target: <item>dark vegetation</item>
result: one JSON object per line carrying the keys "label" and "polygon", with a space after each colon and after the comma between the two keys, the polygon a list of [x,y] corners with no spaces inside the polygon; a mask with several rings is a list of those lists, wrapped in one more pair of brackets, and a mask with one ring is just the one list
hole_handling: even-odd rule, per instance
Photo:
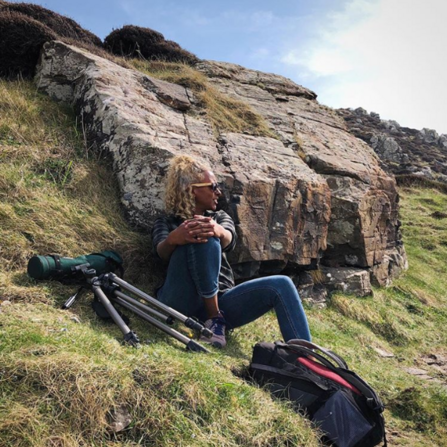
{"label": "dark vegetation", "polygon": [[0,72],[0,77],[14,78],[20,75],[24,77],[33,77],[41,48],[45,42],[53,40],[61,40],[69,44],[75,44],[97,53],[101,51],[102,43],[100,39],[92,33],[84,29],[73,20],[36,5],[25,3],[14,3],[0,2],[0,53],[1,57]]}
{"label": "dark vegetation", "polygon": [[77,23],[73,20],[37,5],[26,3],[11,3],[3,2],[3,4],[0,3],[1,12],[4,13],[7,11],[18,13],[30,18],[36,20],[50,29],[59,36],[73,39],[98,46],[102,46],[101,39],[89,31],[84,29]]}
{"label": "dark vegetation", "polygon": [[150,29],[133,26],[126,26],[111,33],[106,37],[104,46],[99,37],[86,30],[73,20],[37,5],[26,3],[11,3],[0,0],[0,77],[13,79],[19,76],[26,78],[33,77],[41,49],[45,42],[57,40],[86,49],[90,52],[126,66],[126,60],[114,57],[113,55],[129,58],[135,58],[192,64],[199,60],[196,56],[180,47],[177,43],[165,39],[161,33]]}
{"label": "dark vegetation", "polygon": [[20,73],[24,77],[30,77],[34,74],[34,70],[38,60],[40,50],[44,43],[48,41],[57,39],[57,35],[49,28],[38,21],[22,14],[8,11],[4,12],[0,9],[0,34],[2,37],[0,40],[0,52],[1,56],[0,72],[0,76],[5,77],[14,77]]}
{"label": "dark vegetation", "polygon": [[431,188],[439,191],[443,193],[447,194],[447,184],[434,180],[428,179],[418,175],[406,174],[399,175],[395,175],[398,186],[408,187],[425,188]]}
{"label": "dark vegetation", "polygon": [[195,64],[199,59],[193,54],[183,49],[175,42],[169,40],[165,40],[164,36],[160,33],[151,29],[131,25],[127,25],[119,29],[112,31],[104,40],[105,47],[115,55],[133,58],[141,58],[149,60],[159,60],[173,62],[181,62],[189,64]]}

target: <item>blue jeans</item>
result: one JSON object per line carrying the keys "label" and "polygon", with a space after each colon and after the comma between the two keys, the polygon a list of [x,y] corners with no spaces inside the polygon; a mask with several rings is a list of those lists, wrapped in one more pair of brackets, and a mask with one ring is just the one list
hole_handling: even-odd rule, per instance
{"label": "blue jeans", "polygon": [[[295,286],[288,276],[276,275],[247,281],[223,293],[218,299],[219,307],[224,313],[228,328],[236,328],[251,322],[273,309],[275,309],[282,336],[285,341],[296,338],[303,339],[310,341],[311,337],[305,313]],[[195,316],[203,320],[206,316],[203,299],[210,298],[218,293],[218,279],[221,262],[221,246],[218,238],[210,238],[206,244],[189,244],[177,247],[171,255],[165,282],[157,294],[157,298],[165,304],[188,316]]]}

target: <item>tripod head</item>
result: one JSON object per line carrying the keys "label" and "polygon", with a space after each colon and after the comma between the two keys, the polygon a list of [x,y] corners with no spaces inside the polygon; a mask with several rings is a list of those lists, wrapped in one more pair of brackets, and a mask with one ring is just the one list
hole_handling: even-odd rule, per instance
{"label": "tripod head", "polygon": [[91,265],[88,263],[83,263],[85,264],[76,265],[71,267],[71,271],[74,273],[82,272],[82,273],[87,280],[90,279],[94,278],[97,274],[95,269],[91,268],[90,269]]}
{"label": "tripod head", "polygon": [[[89,263],[85,263],[83,264],[77,265],[70,267],[73,274],[80,272],[83,274],[86,281],[88,285],[92,284],[97,276],[95,269],[91,268]],[[86,288],[83,284],[77,291],[77,292],[73,295],[62,305],[62,309],[67,309],[71,307],[74,303],[83,293]]]}

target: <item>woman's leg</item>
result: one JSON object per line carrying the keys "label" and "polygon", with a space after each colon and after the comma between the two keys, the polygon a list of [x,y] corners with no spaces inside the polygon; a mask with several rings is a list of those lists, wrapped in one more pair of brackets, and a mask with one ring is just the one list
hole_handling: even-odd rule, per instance
{"label": "woman's leg", "polygon": [[177,247],[172,254],[169,262],[167,276],[165,282],[157,294],[157,298],[165,304],[188,316],[197,316],[203,313],[205,299],[207,311],[212,312],[213,306],[217,306],[218,280],[221,263],[221,248],[219,240],[213,237],[203,244],[188,244]]}
{"label": "woman's leg", "polygon": [[224,293],[219,299],[219,308],[224,311],[228,327],[235,328],[255,320],[270,310],[275,309],[282,336],[285,341],[296,338],[304,339],[310,341],[311,337],[306,316],[296,288],[290,278],[280,275],[251,280],[243,283]]}

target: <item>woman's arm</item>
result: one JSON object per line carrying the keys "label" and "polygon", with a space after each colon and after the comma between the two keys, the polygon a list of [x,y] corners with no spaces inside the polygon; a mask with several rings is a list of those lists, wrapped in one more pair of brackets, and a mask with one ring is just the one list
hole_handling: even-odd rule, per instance
{"label": "woman's arm", "polygon": [[156,250],[158,255],[164,262],[168,262],[171,256],[177,245],[173,240],[173,235],[172,237],[173,232],[171,232],[167,237],[166,239],[161,242],[156,246]]}
{"label": "woman's arm", "polygon": [[[164,262],[168,262],[173,252],[178,245],[184,245],[190,243],[206,243],[209,237],[214,235],[212,231],[208,228],[204,229],[202,228],[199,235],[194,230],[195,226],[190,226],[195,219],[184,222],[175,229],[166,235],[166,228],[159,228],[158,231],[159,235],[164,229],[164,234],[161,234],[158,238],[158,240],[154,240],[155,248],[158,255]],[[157,224],[156,226],[153,228],[157,228]]]}

